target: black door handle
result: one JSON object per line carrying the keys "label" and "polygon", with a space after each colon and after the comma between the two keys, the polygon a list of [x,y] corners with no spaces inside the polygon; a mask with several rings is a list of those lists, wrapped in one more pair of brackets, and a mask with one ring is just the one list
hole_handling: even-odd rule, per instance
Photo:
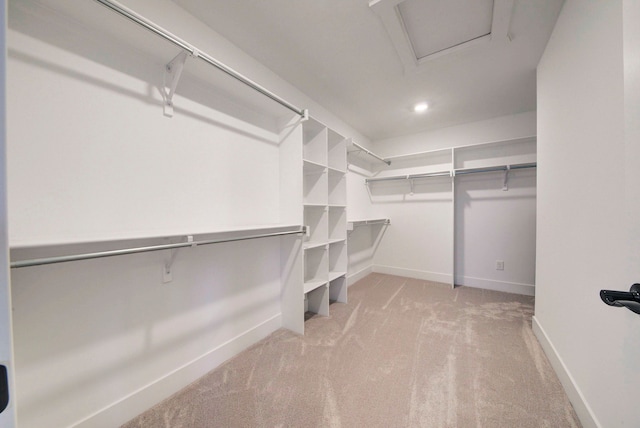
{"label": "black door handle", "polygon": [[632,285],[629,292],[609,290],[600,290],[600,296],[604,303],[611,306],[620,307],[624,307],[640,315],[640,284],[637,283]]}
{"label": "black door handle", "polygon": [[9,401],[9,393],[8,372],[6,366],[0,364],[0,414],[7,408]]}

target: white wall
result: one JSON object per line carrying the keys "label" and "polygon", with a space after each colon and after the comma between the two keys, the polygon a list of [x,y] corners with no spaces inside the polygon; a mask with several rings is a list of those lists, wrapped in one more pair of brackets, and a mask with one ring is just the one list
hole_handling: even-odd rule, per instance
{"label": "white wall", "polygon": [[[534,169],[510,171],[508,178],[508,191],[502,191],[504,173],[498,172],[456,177],[456,229],[455,238],[456,258],[455,262],[456,284],[533,295],[535,286],[536,218],[536,173]],[[496,270],[497,260],[504,261],[504,270]]]}
{"label": "white wall", "polygon": [[0,220],[0,314],[1,318],[0,325],[0,362],[6,369],[8,377],[7,385],[9,398],[8,406],[0,414],[0,426],[11,428],[15,426],[16,409],[14,395],[15,395],[13,353],[10,276],[8,243],[7,218],[8,211],[7,203],[6,168],[6,24],[6,1],[0,0],[0,7],[0,172]]}
{"label": "white wall", "polygon": [[[301,158],[301,153],[283,153],[275,123],[280,117],[254,107],[255,93],[238,95],[230,88],[200,81],[201,70],[191,59],[177,89],[174,118],[163,117],[159,91],[163,67],[178,51],[95,3],[18,0],[10,2],[8,76],[8,152],[9,232],[16,259],[40,255],[39,245],[194,233],[302,220],[301,185],[286,184],[287,194],[298,189],[299,204],[282,203],[283,178],[284,161]],[[282,265],[288,265],[295,238],[269,239],[179,250],[173,266],[171,283],[162,283],[162,267],[171,255],[163,252],[12,270],[18,416],[20,426],[117,426],[281,326]],[[131,0],[126,4],[297,105],[338,131],[368,143],[352,129],[169,1]],[[94,244],[74,244],[73,249],[82,252]]]}
{"label": "white wall", "polygon": [[[364,225],[348,231],[348,284],[350,285],[368,274],[372,272],[372,262],[375,249],[375,240],[382,230],[382,227],[375,227]],[[357,164],[350,164],[346,175],[347,187],[347,219],[351,221],[357,220],[373,219],[371,207],[365,185],[365,180],[370,174],[366,168],[361,167]]]}
{"label": "white wall", "polygon": [[381,182],[371,186],[372,202],[377,212],[385,214],[381,217],[389,218],[391,222],[382,238],[373,260],[375,271],[448,283],[452,283],[453,261],[453,200],[451,180],[448,176],[443,178],[434,178],[415,183],[414,194],[410,195],[409,184],[405,181]]}
{"label": "white wall", "polygon": [[[147,86],[144,82],[17,32],[10,31],[8,111],[9,168],[10,242],[13,247],[136,237],[206,232],[217,228],[211,225],[234,226],[277,223],[279,219],[278,177],[278,134],[231,119],[181,96],[176,96],[175,103],[190,114],[177,113],[172,119],[164,117],[158,104],[141,102],[146,96]],[[212,126],[210,121],[228,122],[228,128]]]}
{"label": "white wall", "polygon": [[637,364],[640,354],[638,339],[638,316],[625,309],[605,306],[598,296],[601,289],[627,290],[633,281],[638,281],[638,255],[640,235],[637,231],[638,218],[629,217],[637,208],[638,192],[637,171],[639,162],[637,113],[639,104],[637,62],[639,45],[637,35],[638,5],[635,1],[624,2],[624,15],[622,1],[590,2],[568,0],[565,4],[538,68],[538,201],[536,306],[534,324],[535,331],[560,377],[584,426],[621,427],[640,425],[636,404],[640,374]]}
{"label": "white wall", "polygon": [[536,111],[524,113],[464,124],[406,136],[376,141],[372,143],[372,150],[384,157],[400,154],[414,153],[423,151],[477,144],[488,142],[505,140],[515,138],[536,136]]}

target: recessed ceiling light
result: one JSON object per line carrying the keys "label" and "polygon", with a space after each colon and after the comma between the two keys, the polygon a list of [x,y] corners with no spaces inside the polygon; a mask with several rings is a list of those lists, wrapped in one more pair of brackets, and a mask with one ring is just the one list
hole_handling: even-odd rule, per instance
{"label": "recessed ceiling light", "polygon": [[426,102],[423,102],[416,104],[413,109],[414,109],[414,112],[419,113],[426,111],[428,109],[428,105]]}

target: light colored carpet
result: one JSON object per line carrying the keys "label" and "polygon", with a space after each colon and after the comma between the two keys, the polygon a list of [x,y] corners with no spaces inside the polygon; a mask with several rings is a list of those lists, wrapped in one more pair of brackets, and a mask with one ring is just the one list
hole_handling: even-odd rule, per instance
{"label": "light colored carpet", "polygon": [[530,297],[464,287],[453,290],[448,285],[373,273],[349,288],[349,304],[331,304],[329,318],[315,316],[306,321],[304,338],[282,329],[232,359],[180,392],[126,424],[124,428],[145,427],[449,427],[580,427],[579,422],[558,380],[531,329],[534,299]]}

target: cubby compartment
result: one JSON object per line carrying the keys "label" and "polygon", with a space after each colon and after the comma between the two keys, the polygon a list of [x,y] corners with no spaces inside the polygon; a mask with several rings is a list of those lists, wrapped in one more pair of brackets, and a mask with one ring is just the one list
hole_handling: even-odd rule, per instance
{"label": "cubby compartment", "polygon": [[315,313],[319,315],[325,316],[329,316],[330,293],[326,283],[312,290],[305,294],[305,311]]}
{"label": "cubby compartment", "polygon": [[346,172],[347,167],[346,152],[346,148],[347,140],[342,136],[331,130],[328,130],[328,165],[329,167],[342,172]]}
{"label": "cubby compartment", "polygon": [[327,152],[327,127],[312,119],[310,119],[303,123],[303,159],[317,164],[326,166],[328,157]]}
{"label": "cubby compartment", "polygon": [[347,269],[347,252],[346,241],[339,241],[341,242],[336,242],[329,245],[329,280],[332,280],[338,277],[346,275]]}
{"label": "cubby compartment", "polygon": [[304,225],[309,228],[307,233],[305,245],[306,248],[326,244],[328,240],[328,233],[329,215],[326,206],[304,206]]}
{"label": "cubby compartment", "polygon": [[327,246],[319,246],[321,247],[308,248],[304,250],[304,292],[307,293],[328,282],[328,270],[329,264]]}
{"label": "cubby compartment", "polygon": [[329,206],[328,225],[328,237],[330,242],[333,242],[337,240],[346,240],[347,236],[346,231],[347,222],[346,213],[346,207]]}
{"label": "cubby compartment", "polygon": [[346,178],[345,174],[335,170],[329,168],[328,181],[328,201],[330,205],[346,206]]}
{"label": "cubby compartment", "polygon": [[330,302],[347,303],[347,282],[345,276],[341,276],[333,280],[329,284],[329,298]]}
{"label": "cubby compartment", "polygon": [[325,169],[310,169],[307,173],[306,169],[303,178],[303,189],[304,193],[303,198],[305,204],[326,205],[328,201],[328,181],[327,174]]}

